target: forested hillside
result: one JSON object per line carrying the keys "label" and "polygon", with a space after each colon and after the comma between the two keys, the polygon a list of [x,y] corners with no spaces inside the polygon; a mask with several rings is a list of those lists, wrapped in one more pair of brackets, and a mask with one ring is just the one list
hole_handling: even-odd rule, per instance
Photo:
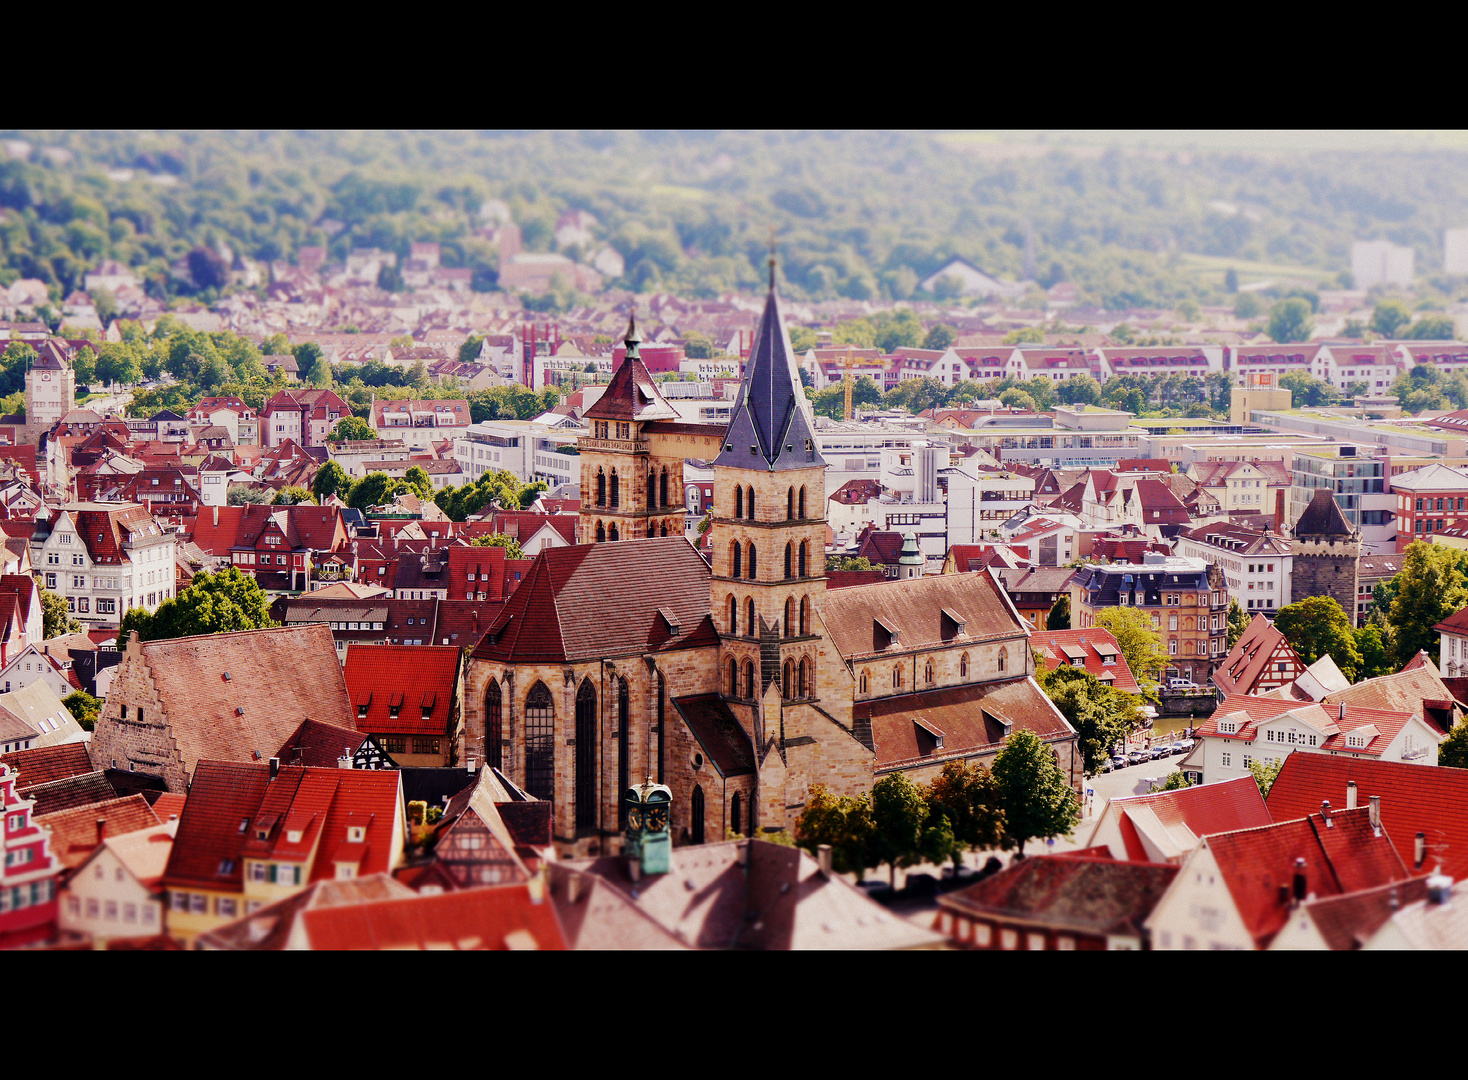
{"label": "forested hillside", "polygon": [[[85,269],[108,257],[137,268],[157,296],[210,288],[169,275],[168,268],[196,248],[225,246],[249,259],[290,260],[302,245],[323,245],[338,260],[352,247],[374,246],[405,254],[410,241],[438,240],[445,265],[473,267],[475,289],[496,288],[498,252],[479,230],[488,200],[501,200],[522,227],[526,250],[553,250],[556,219],[567,209],[589,210],[599,221],[591,249],[612,245],[627,261],[619,287],[710,295],[759,285],[770,225],[777,227],[783,274],[792,297],[904,298],[952,255],[964,256],[997,277],[1021,278],[1027,228],[1032,234],[1036,278],[1043,286],[1073,280],[1083,300],[1115,308],[1220,299],[1224,269],[1200,255],[1312,270],[1327,285],[1348,268],[1351,240],[1381,237],[1416,247],[1419,272],[1431,278],[1441,264],[1441,229],[1468,224],[1468,173],[1457,150],[1276,153],[1055,150],[1030,156],[986,155],[942,134],[883,132],[61,132],[14,130],[0,137],[31,144],[24,157],[0,157],[0,283],[36,276],[64,294],[79,286]],[[588,260],[596,250],[567,252]]]}

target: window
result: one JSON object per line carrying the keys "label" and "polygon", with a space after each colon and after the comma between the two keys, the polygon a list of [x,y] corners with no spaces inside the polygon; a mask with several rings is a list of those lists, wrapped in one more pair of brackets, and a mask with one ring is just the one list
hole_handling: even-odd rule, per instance
{"label": "window", "polygon": [[528,793],[539,799],[554,800],[554,707],[551,693],[543,682],[537,682],[528,693],[525,706],[526,742],[526,776]]}
{"label": "window", "polygon": [[997,657],[997,671],[1002,672],[1006,671],[1007,655],[1007,648],[1000,647]]}
{"label": "window", "polygon": [[423,755],[436,755],[440,754],[440,741],[436,739],[414,738],[412,741],[412,753]]}
{"label": "window", "polygon": [[859,692],[863,694],[867,693],[868,689],[868,672],[864,670],[859,677]]}
{"label": "window", "polygon": [[967,653],[963,653],[960,658],[960,678],[968,678],[969,657]]}
{"label": "window", "polygon": [[894,666],[892,674],[892,687],[899,690],[902,686],[902,681],[903,675],[901,666]]}
{"label": "window", "polygon": [[934,681],[934,672],[931,660],[926,662],[924,671],[925,683],[931,686]]}

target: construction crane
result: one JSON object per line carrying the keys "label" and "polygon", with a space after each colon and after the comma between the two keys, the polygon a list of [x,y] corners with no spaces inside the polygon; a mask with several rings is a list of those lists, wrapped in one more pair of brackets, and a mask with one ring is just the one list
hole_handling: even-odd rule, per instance
{"label": "construction crane", "polygon": [[849,420],[853,419],[853,397],[854,379],[852,373],[852,368],[855,361],[854,346],[849,341],[846,346],[846,353],[842,363],[845,370],[844,379],[844,419]]}

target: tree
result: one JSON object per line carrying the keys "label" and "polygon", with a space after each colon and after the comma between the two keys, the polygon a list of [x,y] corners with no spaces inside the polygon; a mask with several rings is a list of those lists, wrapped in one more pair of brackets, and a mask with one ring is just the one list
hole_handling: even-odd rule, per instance
{"label": "tree", "polygon": [[1159,787],[1155,787],[1154,790],[1163,791],[1179,790],[1191,786],[1188,775],[1179,770],[1169,773],[1166,779]]}
{"label": "tree", "polygon": [[241,483],[229,485],[227,492],[227,505],[236,506],[257,504],[261,505],[268,504],[272,501],[274,494],[270,489],[264,487]]}
{"label": "tree", "polygon": [[91,346],[83,346],[77,352],[72,361],[72,368],[74,372],[77,385],[89,385],[94,381],[96,373],[96,354]]}
{"label": "tree", "polygon": [[1239,285],[1237,271],[1231,267],[1226,271],[1225,278],[1225,291],[1231,294],[1238,292]]}
{"label": "tree", "polygon": [[316,501],[311,492],[299,486],[288,486],[277,491],[272,501],[272,505],[292,505],[312,503]]}
{"label": "tree", "polygon": [[141,608],[132,608],[123,616],[118,637],[118,649],[125,649],[131,632],[137,630],[140,641],[158,640],[203,634],[265,628],[277,625],[270,619],[268,599],[253,576],[243,574],[236,568],[230,567],[215,574],[201,572],[194,577],[190,587],[176,597],[165,600],[152,614]]}
{"label": "tree", "polygon": [[390,479],[384,472],[372,472],[354,483],[351,488],[346,500],[349,506],[363,511],[389,503],[395,496],[408,490],[407,481]]}
{"label": "tree", "polygon": [[355,416],[349,416],[339,421],[333,428],[328,437],[328,441],[337,442],[371,440],[377,439],[377,434],[367,421]]}
{"label": "tree", "polygon": [[1371,330],[1382,337],[1389,339],[1395,338],[1399,330],[1411,323],[1412,315],[1406,304],[1399,300],[1391,299],[1379,302],[1374,308],[1370,326]]}
{"label": "tree", "polygon": [[482,349],[484,339],[484,335],[470,335],[460,347],[458,357],[460,363],[476,363]]}
{"label": "tree", "polygon": [[78,689],[62,700],[62,704],[85,731],[92,731],[104,701],[82,690]]}
{"label": "tree", "polygon": [[1411,339],[1420,340],[1450,341],[1454,339],[1456,332],[1453,318],[1443,314],[1426,314],[1414,323],[1406,336]]}
{"label": "tree", "polygon": [[1468,603],[1468,590],[1465,586],[1465,565],[1468,561],[1468,554],[1414,539],[1403,555],[1401,569],[1389,583],[1395,591],[1386,620],[1395,639],[1398,666],[1410,661],[1421,649],[1436,654],[1440,637],[1431,628]]}
{"label": "tree", "polygon": [[1308,340],[1313,330],[1313,323],[1310,304],[1304,299],[1297,297],[1291,297],[1276,302],[1271,308],[1267,332],[1272,340],[1281,343],[1300,342]]}
{"label": "tree", "polygon": [[123,343],[108,343],[103,345],[94,367],[95,377],[105,383],[130,385],[142,380],[142,371],[131,347]]}
{"label": "tree", "polygon": [[832,571],[879,570],[883,568],[874,564],[865,557],[846,557],[838,555],[829,555],[827,559],[826,569],[828,573]]}
{"label": "tree", "polygon": [[1241,319],[1249,319],[1257,317],[1263,310],[1262,304],[1258,296],[1253,292],[1238,292],[1234,306],[1234,316]]}
{"label": "tree", "polygon": [[950,824],[955,842],[952,851],[953,862],[958,865],[963,848],[974,851],[996,848],[1002,843],[1004,819],[998,804],[997,790],[991,775],[981,764],[949,760],[929,787],[930,812],[941,814]]}
{"label": "tree", "polygon": [[1236,599],[1231,599],[1227,619],[1227,647],[1231,651],[1238,640],[1246,630],[1251,620],[1241,608]]}
{"label": "tree", "polygon": [[1038,411],[1035,399],[1028,393],[1017,388],[1010,388],[1000,394],[1000,402],[1009,407],[1031,412]]}
{"label": "tree", "polygon": [[939,323],[929,329],[923,343],[924,349],[937,350],[946,350],[956,342],[958,335],[956,329],[948,325]]}
{"label": "tree", "polygon": [[1139,709],[1136,697],[1103,685],[1094,675],[1084,669],[1063,664],[1053,670],[1042,669],[1038,681],[1055,706],[1077,732],[1086,773],[1094,775],[1115,746],[1142,725],[1144,718]]}
{"label": "tree", "polygon": [[1081,815],[1079,803],[1056,759],[1055,751],[1030,730],[1017,729],[1008,738],[1006,744],[996,757],[991,771],[1004,817],[1004,835],[1001,846],[1004,850],[1017,849],[1021,856],[1028,840],[1071,834]]}
{"label": "tree", "polygon": [[1148,618],[1141,612],[1129,606],[1103,609],[1095,618],[1095,625],[1112,633],[1145,699],[1157,702],[1161,675],[1171,661],[1162,647],[1160,634],[1150,626]]}
{"label": "tree", "polygon": [[1438,748],[1437,765],[1462,769],[1468,768],[1468,720],[1464,720],[1455,725]]}
{"label": "tree", "polygon": [[872,856],[873,825],[868,797],[833,796],[822,784],[811,788],[806,800],[806,806],[797,820],[795,830],[797,845],[815,854],[821,844],[831,845],[833,869],[841,873],[855,873],[859,881],[866,868],[875,865]]}
{"label": "tree", "polygon": [[192,249],[187,255],[187,266],[194,285],[200,290],[212,288],[221,288],[229,282],[229,266],[221,255],[211,247],[200,246]]}
{"label": "tree", "polygon": [[1034,326],[1014,330],[1006,334],[1001,340],[1001,344],[1007,345],[1024,344],[1028,343],[1037,344],[1044,342],[1044,331],[1042,327]]}
{"label": "tree", "polygon": [[1079,403],[1092,405],[1101,403],[1102,398],[1102,389],[1098,381],[1091,375],[1083,373],[1072,378],[1064,380],[1056,390],[1057,397],[1066,404],[1075,404]]}
{"label": "tree", "polygon": [[1069,593],[1062,593],[1047,616],[1046,629],[1051,631],[1066,630],[1071,629],[1071,617]]}
{"label": "tree", "polygon": [[895,869],[923,862],[943,863],[951,856],[955,843],[952,825],[941,812],[934,813],[922,788],[901,772],[892,772],[876,782],[871,793],[871,814],[873,825],[872,855],[878,863],[889,864],[889,879],[895,884]]}
{"label": "tree", "polygon": [[1342,396],[1333,384],[1304,372],[1289,372],[1278,379],[1280,387],[1291,390],[1292,397],[1292,406],[1296,408],[1308,406],[1327,406],[1337,404]]}
{"label": "tree", "polygon": [[318,470],[312,481],[312,493],[317,501],[324,504],[329,497],[349,492],[352,481],[341,465],[334,461],[329,461]]}
{"label": "tree", "polygon": [[1275,627],[1289,642],[1306,666],[1329,654],[1348,681],[1354,682],[1363,660],[1357,649],[1353,632],[1352,621],[1334,598],[1314,595],[1280,608],[1275,620]]}
{"label": "tree", "polygon": [[434,489],[431,477],[422,467],[414,465],[407,470],[404,477],[405,481],[422,500],[429,500],[433,498]]}
{"label": "tree", "polygon": [[38,585],[42,607],[43,621],[42,637],[47,640],[65,634],[82,632],[83,628],[81,623],[73,617],[67,605],[65,598]]}
{"label": "tree", "polygon": [[1255,779],[1262,797],[1267,799],[1269,792],[1283,765],[1283,759],[1267,763],[1258,759],[1252,759],[1249,768]]}
{"label": "tree", "polygon": [[501,534],[477,536],[470,542],[470,546],[488,547],[492,546],[504,548],[508,559],[522,559],[526,557],[517,540]]}
{"label": "tree", "polygon": [[1377,677],[1395,672],[1397,668],[1393,661],[1392,651],[1380,626],[1369,622],[1353,631],[1357,649],[1363,660],[1357,677],[1363,680]]}

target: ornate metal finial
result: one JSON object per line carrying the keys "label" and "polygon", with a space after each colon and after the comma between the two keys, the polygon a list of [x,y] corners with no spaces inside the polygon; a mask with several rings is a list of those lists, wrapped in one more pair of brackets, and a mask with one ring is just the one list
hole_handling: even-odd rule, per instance
{"label": "ornate metal finial", "polygon": [[775,287],[775,270],[776,266],[775,243],[775,239],[776,231],[775,226],[771,225],[770,230],[769,250],[770,252],[768,261],[769,267],[769,279],[771,292]]}

